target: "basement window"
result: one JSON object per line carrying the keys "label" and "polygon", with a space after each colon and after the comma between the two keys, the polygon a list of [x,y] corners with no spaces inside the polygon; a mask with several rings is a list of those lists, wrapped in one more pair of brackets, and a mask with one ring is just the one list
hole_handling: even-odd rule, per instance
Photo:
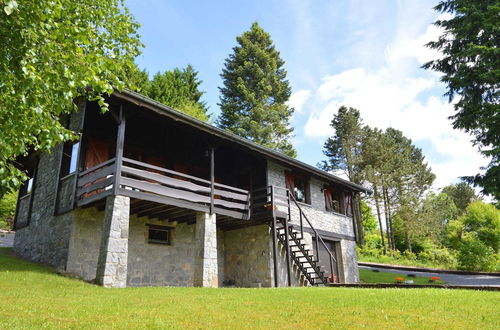
{"label": "basement window", "polygon": [[171,233],[172,229],[171,227],[156,225],[148,224],[148,243],[156,244],[160,244],[171,245]]}

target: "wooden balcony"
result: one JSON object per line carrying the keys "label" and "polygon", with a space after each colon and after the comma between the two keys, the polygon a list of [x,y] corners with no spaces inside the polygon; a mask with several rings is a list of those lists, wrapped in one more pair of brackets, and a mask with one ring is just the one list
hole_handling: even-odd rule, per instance
{"label": "wooden balcony", "polygon": [[147,216],[162,219],[192,219],[194,211],[216,213],[220,219],[248,220],[250,216],[250,196],[249,191],[214,182],[186,174],[123,157],[121,162],[117,163],[115,158],[109,160],[78,174],[76,186],[76,207],[84,206],[97,205],[102,208],[106,196],[113,194],[131,197],[131,213],[140,216]]}

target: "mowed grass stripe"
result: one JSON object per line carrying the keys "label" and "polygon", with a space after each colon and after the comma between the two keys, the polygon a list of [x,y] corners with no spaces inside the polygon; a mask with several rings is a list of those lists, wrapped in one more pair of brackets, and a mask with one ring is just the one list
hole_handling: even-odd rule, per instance
{"label": "mowed grass stripe", "polygon": [[382,289],[322,288],[236,289],[171,288],[163,287],[154,287],[115,289],[106,289],[55,274],[52,269],[18,259],[10,255],[10,249],[0,249],[0,328],[193,328],[418,328],[471,328],[492,329],[500,327],[499,320],[500,292],[432,289]]}

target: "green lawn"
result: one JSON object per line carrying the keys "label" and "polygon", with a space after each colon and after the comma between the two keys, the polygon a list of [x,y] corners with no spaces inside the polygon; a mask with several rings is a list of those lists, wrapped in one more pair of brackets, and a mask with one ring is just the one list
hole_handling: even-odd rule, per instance
{"label": "green lawn", "polygon": [[[396,277],[401,277],[405,280],[413,280],[415,284],[431,284],[433,283],[429,283],[430,276],[428,277],[422,277],[418,276],[414,277],[409,277],[404,274],[385,272],[373,272],[372,270],[364,269],[360,269],[360,278],[362,282],[367,283],[396,283]],[[441,281],[436,281],[434,284],[444,284],[447,282]],[[411,274],[411,271],[407,272]]]}
{"label": "green lawn", "polygon": [[389,255],[373,256],[368,256],[361,254],[357,256],[360,262],[369,262],[387,264],[407,266],[411,266],[428,268],[443,269],[447,269],[454,270],[458,269],[458,264],[448,264],[433,262],[427,262],[419,260],[410,260],[403,257],[397,258],[393,257]]}
{"label": "green lawn", "polygon": [[17,259],[9,255],[10,249],[0,249],[0,329],[27,328],[167,328],[376,328],[471,328],[491,329],[500,327],[500,317],[498,311],[500,304],[500,292],[492,292],[434,289],[379,289],[323,288],[243,289],[159,288],[106,289],[55,274],[51,269]]}

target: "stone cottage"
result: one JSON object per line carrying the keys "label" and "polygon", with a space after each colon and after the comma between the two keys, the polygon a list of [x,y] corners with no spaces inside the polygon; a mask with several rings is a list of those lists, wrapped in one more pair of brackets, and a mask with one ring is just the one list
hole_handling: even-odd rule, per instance
{"label": "stone cottage", "polygon": [[20,190],[15,219],[16,234],[14,251],[24,258],[49,265],[107,287],[146,286],[215,286],[262,287],[308,285],[324,285],[331,282],[358,282],[358,276],[352,203],[354,195],[368,192],[365,188],[192,118],[134,92],[126,91],[113,93],[109,98],[110,111],[102,115],[96,103],[83,101],[78,110],[65,119],[68,128],[80,133],[80,139],[57,146],[51,153],[34,153],[19,162],[30,178]]}

